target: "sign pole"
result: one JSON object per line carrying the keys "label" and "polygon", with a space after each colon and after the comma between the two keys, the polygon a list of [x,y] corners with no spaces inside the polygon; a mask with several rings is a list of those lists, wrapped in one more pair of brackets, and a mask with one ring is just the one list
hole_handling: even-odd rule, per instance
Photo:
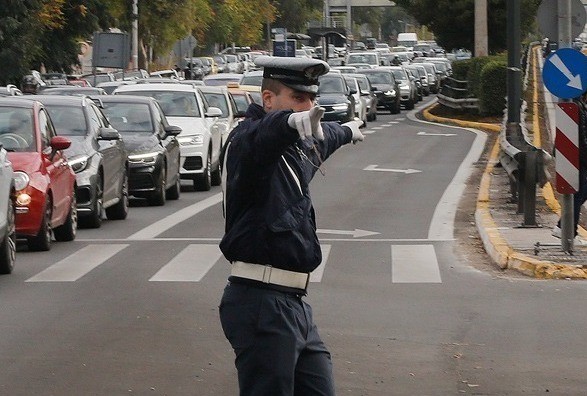
{"label": "sign pole", "polygon": [[[573,199],[573,195],[569,193],[566,193],[562,195],[561,220],[561,246],[563,251],[569,253],[573,252],[574,232],[574,223],[573,214],[574,210]],[[569,48],[572,40],[570,18],[571,0],[558,0],[558,32],[559,48]],[[568,99],[559,99],[559,103],[568,101]]]}

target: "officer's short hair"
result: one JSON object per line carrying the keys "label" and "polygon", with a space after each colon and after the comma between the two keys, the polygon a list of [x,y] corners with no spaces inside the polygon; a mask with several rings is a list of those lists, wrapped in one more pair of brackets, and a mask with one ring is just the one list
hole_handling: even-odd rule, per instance
{"label": "officer's short hair", "polygon": [[277,95],[279,95],[284,85],[277,80],[276,80],[269,78],[263,78],[261,87],[261,91],[268,90],[272,92]]}

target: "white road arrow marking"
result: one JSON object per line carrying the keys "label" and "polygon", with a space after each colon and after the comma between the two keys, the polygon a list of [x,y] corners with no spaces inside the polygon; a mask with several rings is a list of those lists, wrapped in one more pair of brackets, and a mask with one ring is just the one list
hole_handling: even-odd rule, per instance
{"label": "white road arrow marking", "polygon": [[422,131],[421,131],[417,133],[417,135],[426,136],[455,136],[458,134],[450,133],[430,133]]}
{"label": "white road arrow marking", "polygon": [[365,168],[362,170],[372,171],[391,172],[409,174],[422,172],[422,171],[414,169],[396,169],[380,168],[379,169],[377,165],[370,165]]}
{"label": "white road arrow marking", "polygon": [[582,85],[580,74],[574,76],[567,67],[557,54],[553,54],[550,60],[559,71],[561,71],[563,74],[569,81],[567,84],[568,86],[579,90],[583,90]]}
{"label": "white road arrow marking", "polygon": [[352,235],[354,239],[355,238],[367,236],[377,235],[381,233],[369,231],[364,230],[356,229],[352,231],[348,230],[344,230],[322,229],[317,229],[317,233],[323,233],[341,235]]}

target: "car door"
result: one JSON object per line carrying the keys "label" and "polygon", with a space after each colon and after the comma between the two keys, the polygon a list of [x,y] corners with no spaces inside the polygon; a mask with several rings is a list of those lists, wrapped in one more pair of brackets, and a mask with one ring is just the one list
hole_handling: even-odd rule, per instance
{"label": "car door", "polygon": [[100,129],[111,127],[107,119],[96,105],[92,103],[88,107],[91,128],[90,132],[92,135],[98,150],[102,157],[103,177],[103,201],[106,206],[110,206],[110,203],[121,196],[122,183],[122,179],[124,171],[125,155],[122,140],[102,140],[100,137]]}
{"label": "car door", "polygon": [[55,130],[45,109],[41,108],[38,115],[39,124],[39,128],[41,136],[41,154],[45,168],[50,180],[50,189],[52,193],[53,201],[52,225],[56,226],[61,224],[69,212],[71,200],[74,193],[72,181],[72,172],[64,154],[61,150],[53,151],[50,145],[51,139],[56,136]]}
{"label": "car door", "polygon": [[169,125],[163,112],[158,103],[155,103],[153,112],[157,133],[159,136],[160,143],[164,149],[168,165],[167,170],[167,186],[171,186],[175,182],[175,178],[179,177],[180,167],[180,145],[175,136],[169,135],[165,132],[166,127]]}
{"label": "car door", "polygon": [[[208,130],[210,134],[211,145],[212,149],[212,163],[214,164],[218,163],[220,155],[221,139],[221,131],[216,124],[218,120],[218,117],[205,117],[205,121]],[[201,95],[198,90],[197,96],[199,105],[202,106],[202,114],[205,114],[208,110],[208,105]]]}

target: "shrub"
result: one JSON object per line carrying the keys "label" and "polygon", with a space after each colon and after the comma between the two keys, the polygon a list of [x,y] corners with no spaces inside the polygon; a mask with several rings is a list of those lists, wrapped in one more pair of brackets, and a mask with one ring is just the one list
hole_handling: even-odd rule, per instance
{"label": "shrub", "polygon": [[479,87],[479,108],[482,115],[501,115],[506,105],[507,85],[507,62],[502,59],[495,59],[486,63],[482,68],[479,74],[479,78],[480,82]]}
{"label": "shrub", "polygon": [[467,80],[468,76],[468,72],[471,66],[472,60],[473,59],[466,59],[464,60],[458,60],[453,62],[452,65],[453,74],[452,77],[458,80]]}

